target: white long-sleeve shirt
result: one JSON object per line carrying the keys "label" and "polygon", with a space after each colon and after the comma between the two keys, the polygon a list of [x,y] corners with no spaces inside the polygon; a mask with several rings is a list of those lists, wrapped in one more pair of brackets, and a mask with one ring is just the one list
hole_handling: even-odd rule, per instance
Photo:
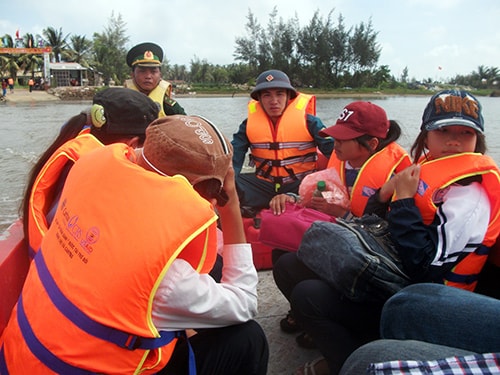
{"label": "white long-sleeve shirt", "polygon": [[173,330],[220,327],[244,322],[254,318],[257,313],[257,290],[258,276],[253,262],[251,244],[241,244],[223,245],[222,253],[224,261],[221,282],[217,283],[210,275],[197,273],[186,260],[178,259],[173,262],[162,280],[154,298],[152,311],[153,321],[158,330],[172,331]]}

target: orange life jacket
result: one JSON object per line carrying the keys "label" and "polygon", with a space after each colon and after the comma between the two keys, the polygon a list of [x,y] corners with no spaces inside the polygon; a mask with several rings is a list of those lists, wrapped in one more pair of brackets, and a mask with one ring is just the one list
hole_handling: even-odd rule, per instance
{"label": "orange life jacket", "polygon": [[20,298],[0,341],[4,364],[10,374],[26,374],[79,373],[78,370],[109,374],[150,374],[158,372],[168,362],[176,342],[175,333],[159,332],[152,322],[152,304],[157,288],[174,260],[179,257],[189,262],[197,272],[206,273],[213,267],[216,255],[216,216],[209,202],[200,197],[183,176],[164,177],[146,170],[128,159],[135,159],[134,151],[123,144],[114,144],[84,155],[73,167],[67,180],[55,218],[42,243],[42,247],[33,260]]}
{"label": "orange life jacket", "polygon": [[493,159],[488,156],[477,153],[462,153],[428,161],[422,162],[419,187],[415,196],[415,202],[421,213],[424,224],[429,225],[434,219],[437,208],[433,201],[433,197],[436,192],[464,178],[478,175],[482,176],[482,185],[486,191],[491,205],[490,221],[481,246],[464,257],[451,271],[445,278],[445,284],[468,290],[473,291],[476,285],[477,277],[485,263],[490,249],[494,244],[500,232],[500,171]]}
{"label": "orange life jacket", "polygon": [[[159,84],[148,94],[148,97],[158,104],[160,109],[158,116],[158,118],[166,116],[164,109],[164,97],[166,96],[170,98],[172,91],[172,86],[170,82],[164,80],[160,80]],[[125,83],[124,87],[132,89],[136,91],[140,91],[138,87],[137,87],[132,79],[127,79]]]}
{"label": "orange life jacket", "polygon": [[253,100],[248,103],[247,136],[250,142],[251,153],[250,157],[251,165],[255,165],[257,177],[273,182],[277,186],[299,180],[317,169],[317,151],[313,137],[308,130],[306,120],[306,114],[315,115],[316,101],[314,96],[299,93],[297,97],[290,101],[278,123],[274,126],[258,101]]}
{"label": "orange life jacket", "polygon": [[[358,217],[362,216],[369,198],[386,182],[390,179],[393,174],[401,171],[412,163],[407,153],[399,144],[392,142],[381,150],[371,156],[363,165],[360,170],[353,186],[350,192],[351,208],[351,213]],[[345,168],[345,162],[338,159],[335,152],[331,155],[327,168],[335,168],[339,174],[341,181],[346,185]]]}
{"label": "orange life jacket", "polygon": [[49,227],[47,219],[47,215],[52,206],[59,191],[56,191],[60,180],[63,169],[69,162],[76,162],[80,156],[97,148],[103,147],[103,144],[86,130],[84,130],[78,136],[62,145],[50,158],[44,165],[33,184],[29,202],[28,221],[28,227],[29,251],[32,258],[40,247],[43,238]]}

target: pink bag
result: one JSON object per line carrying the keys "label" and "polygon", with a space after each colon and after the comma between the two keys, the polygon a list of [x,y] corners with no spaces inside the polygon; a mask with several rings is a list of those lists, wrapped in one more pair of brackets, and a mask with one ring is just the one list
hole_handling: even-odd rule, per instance
{"label": "pink bag", "polygon": [[307,229],[311,226],[314,221],[324,221],[335,222],[335,218],[329,215],[311,208],[306,208],[299,205],[287,202],[285,212],[280,215],[274,215],[271,209],[266,209],[261,211],[261,221],[259,241],[268,246],[284,250],[293,251],[297,251],[303,236]]}

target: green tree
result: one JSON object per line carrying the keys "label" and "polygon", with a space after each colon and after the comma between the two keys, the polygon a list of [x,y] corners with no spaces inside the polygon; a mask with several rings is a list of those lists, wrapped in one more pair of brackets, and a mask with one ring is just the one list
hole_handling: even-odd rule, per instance
{"label": "green tree", "polygon": [[351,69],[354,70],[358,70],[366,68],[371,68],[375,66],[379,59],[381,50],[376,41],[378,33],[374,31],[371,20],[366,24],[362,22],[354,28],[354,32],[350,40],[352,62]]}
{"label": "green tree", "polygon": [[74,62],[81,64],[82,66],[89,67],[89,62],[91,57],[92,45],[92,41],[86,38],[86,36],[76,35],[70,35],[70,47],[68,51],[68,60]]}
{"label": "green tree", "polygon": [[[11,54],[2,54],[0,57],[0,72],[2,76],[7,75],[11,76],[15,79],[19,68],[17,64],[17,57]],[[5,34],[1,39],[1,46],[4,48],[13,48],[13,39],[11,35]]]}
{"label": "green tree", "polygon": [[325,21],[318,10],[316,10],[309,24],[299,32],[297,44],[301,63],[303,68],[302,77],[303,83],[309,86],[320,87],[326,86],[330,80],[332,53],[330,49],[331,11]]}
{"label": "green tree", "polygon": [[96,69],[103,74],[103,81],[107,86],[112,78],[116,84],[121,84],[130,76],[130,69],[126,63],[126,57],[127,49],[125,46],[129,39],[126,35],[126,24],[123,20],[120,13],[116,18],[113,11],[107,25],[102,33],[94,33],[93,40],[93,64]]}
{"label": "green tree", "polygon": [[[41,70],[43,65],[43,59],[40,55],[32,54],[22,54],[17,58],[17,63],[22,70],[23,68],[23,73],[25,74],[29,73],[30,77],[33,78],[35,73]],[[23,40],[24,47],[31,48],[35,47],[35,42],[34,38],[32,34],[28,33],[24,35]]]}
{"label": "green tree", "polygon": [[343,16],[339,14],[337,23],[337,27],[332,30],[330,39],[332,76],[334,87],[339,87],[340,85],[339,79],[342,73],[348,70],[349,62],[349,39],[352,28],[346,29]]}
{"label": "green tree", "polygon": [[286,23],[280,17],[278,22],[277,19],[277,10],[275,7],[270,16],[265,37],[266,40],[269,40],[270,52],[269,60],[270,59],[269,68],[279,69],[287,73],[290,77],[292,79],[296,77],[298,72],[298,60],[296,44],[299,28],[297,15]]}
{"label": "green tree", "polygon": [[211,69],[210,65],[206,59],[202,60],[195,56],[193,60],[191,60],[190,67],[190,78],[191,82],[202,83],[209,83],[213,82],[213,77],[211,73]]}
{"label": "green tree", "polygon": [[233,55],[236,60],[242,61],[247,63],[253,71],[254,75],[258,73],[260,69],[257,43],[258,43],[262,29],[252,12],[249,10],[247,17],[247,21],[245,28],[248,34],[248,38],[241,37],[237,37],[235,41],[236,45],[235,51]]}
{"label": "green tree", "polygon": [[169,69],[164,73],[165,78],[169,80],[177,80],[188,81],[189,77],[189,75],[187,69],[185,65],[181,65],[175,64]]}
{"label": "green tree", "polygon": [[409,77],[409,73],[408,68],[406,65],[402,72],[400,81],[405,84],[408,83]]}
{"label": "green tree", "polygon": [[228,65],[225,67],[228,73],[228,77],[229,81],[233,83],[242,85],[247,84],[254,84],[256,77],[254,72],[248,64],[240,63],[236,64],[234,63]]}
{"label": "green tree", "polygon": [[62,57],[64,56],[68,49],[67,41],[66,40],[70,34],[63,36],[62,27],[58,30],[52,27],[48,27],[42,31],[45,38],[46,44],[47,45],[52,47],[52,52],[51,54],[54,58],[55,62],[60,62]]}
{"label": "green tree", "polygon": [[7,48],[13,48],[13,40],[12,36],[8,34],[4,34],[1,39],[0,42],[0,47]]}

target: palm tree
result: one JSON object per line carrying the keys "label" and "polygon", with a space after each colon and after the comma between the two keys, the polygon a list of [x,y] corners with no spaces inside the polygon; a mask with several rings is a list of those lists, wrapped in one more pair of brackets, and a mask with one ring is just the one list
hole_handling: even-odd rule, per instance
{"label": "palm tree", "polygon": [[[24,74],[29,73],[33,79],[35,71],[40,71],[42,67],[43,63],[43,59],[39,55],[33,54],[24,54],[17,58],[17,63],[20,67],[20,68],[24,70]],[[31,48],[35,47],[35,41],[33,35],[29,33],[24,35],[23,40],[24,47]]]}
{"label": "palm tree", "polygon": [[[11,54],[6,54],[1,56],[0,57],[0,66],[1,70],[0,70],[2,74],[6,74],[10,76],[16,81],[17,72],[19,68],[16,61],[17,57]],[[3,47],[8,48],[14,48],[13,38],[9,34],[5,34],[1,39]]]}
{"label": "palm tree", "polygon": [[3,37],[2,35],[1,42],[0,40],[2,47],[7,48],[13,48],[13,40],[11,35],[7,34],[6,33]]}
{"label": "palm tree", "polygon": [[46,37],[47,45],[52,47],[52,52],[54,56],[55,62],[60,62],[63,55],[68,49],[68,47],[66,39],[68,38],[69,34],[63,37],[62,27],[58,31],[53,28],[53,27],[49,27],[43,30],[43,35]]}
{"label": "palm tree", "polygon": [[76,35],[72,35],[70,38],[71,43],[71,47],[67,52],[68,57],[69,61],[77,62],[86,67],[90,67],[88,62],[90,53],[92,49],[92,41],[85,38],[85,36]]}
{"label": "palm tree", "polygon": [[18,64],[25,74],[29,72],[31,77],[32,78],[33,78],[36,71],[40,71],[43,64],[43,58],[38,55],[34,54],[25,54],[21,56],[20,56],[18,60]]}

